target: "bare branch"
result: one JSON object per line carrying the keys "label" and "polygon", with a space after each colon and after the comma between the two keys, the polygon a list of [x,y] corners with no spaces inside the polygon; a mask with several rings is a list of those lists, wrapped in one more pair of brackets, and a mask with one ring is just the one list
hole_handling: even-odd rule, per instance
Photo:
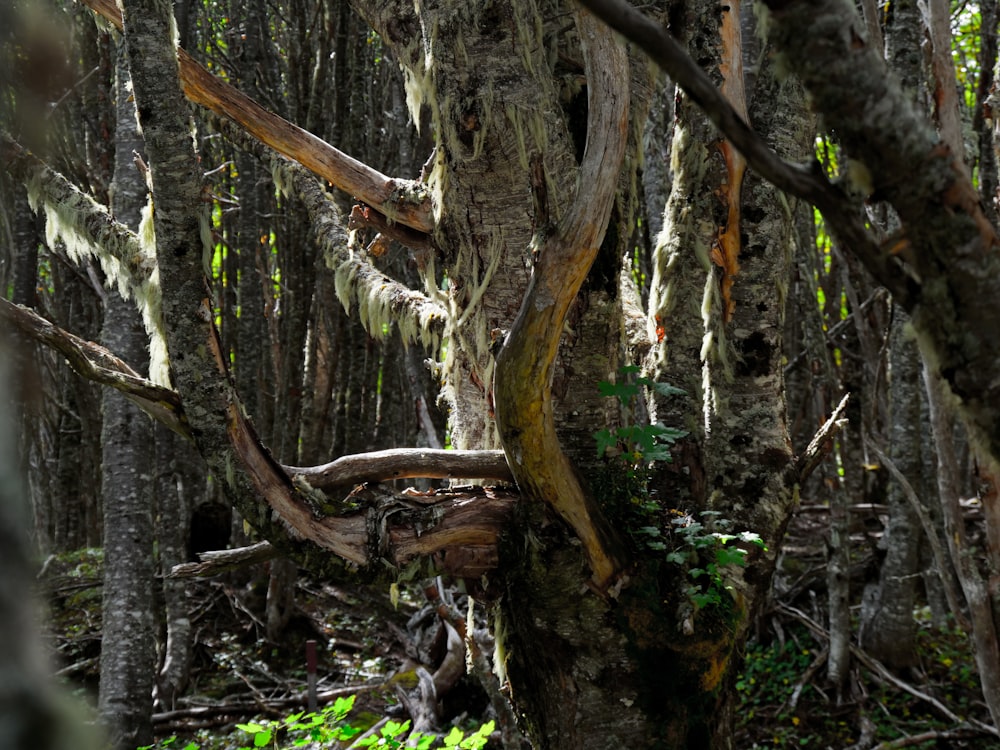
{"label": "bare branch", "polygon": [[[254,137],[302,165],[350,195],[356,196],[389,218],[426,234],[435,227],[430,198],[422,184],[415,181],[391,178],[338,150],[319,138],[264,108],[254,100],[210,73],[182,49],[177,49],[184,95],[190,100],[236,122]],[[121,30],[121,12],[113,0],[83,0],[84,4]]]}
{"label": "bare branch", "polygon": [[206,551],[198,555],[200,562],[183,563],[174,566],[166,577],[175,579],[182,578],[209,577],[246,566],[263,562],[279,557],[281,553],[266,540],[249,546],[232,549]]}
{"label": "bare branch", "polygon": [[29,308],[13,304],[0,297],[0,317],[31,338],[47,345],[63,354],[71,367],[80,375],[95,382],[115,388],[150,416],[184,437],[191,439],[190,430],[184,415],[179,395],[174,391],[143,378],[126,363],[102,346],[76,336],[46,320]]}
{"label": "bare branch", "polygon": [[973,626],[964,613],[961,604],[963,598],[955,588],[953,581],[951,560],[945,555],[938,532],[927,510],[907,478],[896,465],[867,434],[864,442],[899,484],[912,509],[919,519],[926,538],[930,545],[935,562],[935,567],[950,609],[958,624],[965,632],[970,632]]}
{"label": "bare branch", "polygon": [[339,486],[407,478],[439,478],[490,479],[513,483],[513,477],[503,452],[499,450],[473,450],[467,451],[424,449],[420,448],[408,449],[402,448],[345,456],[325,465],[313,467],[285,466],[285,471],[294,479],[299,477],[307,481],[311,487],[324,490]]}
{"label": "bare branch", "polygon": [[828,454],[832,446],[831,439],[842,426],[842,419],[850,394],[845,394],[830,417],[815,434],[804,452],[792,465],[793,481],[800,483],[810,475]]}

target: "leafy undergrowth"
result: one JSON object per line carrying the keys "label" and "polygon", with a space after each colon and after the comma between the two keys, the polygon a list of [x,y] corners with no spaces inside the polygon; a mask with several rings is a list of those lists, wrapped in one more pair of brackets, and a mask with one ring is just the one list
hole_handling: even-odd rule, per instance
{"label": "leafy undergrowth", "polygon": [[[246,747],[347,747],[335,738],[362,740],[357,746],[401,747],[401,740],[412,739],[414,748],[482,748],[493,727],[483,731],[489,701],[474,678],[467,676],[443,699],[438,733],[413,739],[402,698],[418,684],[418,667],[433,669],[443,646],[435,642],[419,643],[411,621],[417,613],[429,609],[419,590],[403,588],[398,598],[378,588],[330,586],[301,578],[297,581],[294,611],[280,638],[270,642],[265,635],[266,567],[189,583],[189,601],[194,637],[190,682],[182,697],[173,705],[155,707],[156,750],[233,750]],[[82,550],[50,558],[38,579],[48,604],[46,619],[61,678],[73,692],[95,707],[98,681],[101,634],[101,550]],[[306,714],[306,642],[317,641],[317,690],[322,701],[316,714]]]}
{"label": "leafy undergrowth", "polygon": [[[416,665],[434,663],[434,646],[422,646],[415,656],[408,621],[426,605],[419,591],[405,589],[395,608],[388,591],[330,586],[299,579],[294,615],[277,643],[264,637],[263,613],[266,578],[261,570],[190,583],[190,601],[195,639],[190,686],[174,707],[158,707],[156,750],[233,750],[246,747],[345,747],[333,739],[341,731],[358,738],[365,731],[385,748],[410,733],[401,696],[417,684]],[[841,699],[825,680],[823,632],[779,607],[758,623],[757,634],[747,647],[745,669],[736,679],[738,724],[734,747],[743,750],[774,747],[842,750],[901,747],[1000,750],[1000,741],[950,720],[929,702],[914,696],[856,662]],[[48,597],[52,639],[65,681],[93,703],[97,682],[101,626],[100,551],[85,550],[50,560],[39,579]],[[917,637],[918,665],[897,679],[937,701],[960,719],[988,722],[968,637],[959,631],[934,629],[924,622]],[[474,678],[468,677],[445,698],[438,736],[425,738],[425,747],[477,747],[476,732],[489,717],[487,698]],[[317,640],[319,656],[319,692],[328,696],[317,718],[304,713],[306,640]],[[348,714],[339,714],[350,696],[355,696]],[[824,609],[820,598],[814,599],[815,612]]]}
{"label": "leafy undergrowth", "polygon": [[[773,747],[821,749],[910,747],[917,748],[974,748],[978,750],[1000,750],[1000,742],[976,728],[955,723],[926,700],[916,697],[855,662],[848,684],[839,703],[835,689],[826,682],[825,645],[802,623],[783,621],[770,629],[769,639],[755,638],[747,647],[745,668],[735,682],[739,701],[736,747],[744,749]],[[968,637],[958,630],[938,630],[925,623],[917,633],[918,665],[899,678],[916,691],[934,699],[963,721],[991,722],[984,702]]]}

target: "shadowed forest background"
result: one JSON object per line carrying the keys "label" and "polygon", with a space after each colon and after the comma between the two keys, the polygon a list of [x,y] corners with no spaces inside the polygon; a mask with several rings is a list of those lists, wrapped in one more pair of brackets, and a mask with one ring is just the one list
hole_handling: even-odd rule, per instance
{"label": "shadowed forest background", "polygon": [[[640,7],[650,26],[618,2],[255,0],[248,2],[33,0],[1,8],[0,324],[6,417],[0,437],[0,557],[11,574],[1,593],[0,747],[180,747],[398,746],[412,730],[447,746],[521,748],[1000,748],[1000,344],[1000,255],[997,238],[997,2],[656,2]],[[318,646],[318,721],[285,718],[308,709],[307,641]]]}

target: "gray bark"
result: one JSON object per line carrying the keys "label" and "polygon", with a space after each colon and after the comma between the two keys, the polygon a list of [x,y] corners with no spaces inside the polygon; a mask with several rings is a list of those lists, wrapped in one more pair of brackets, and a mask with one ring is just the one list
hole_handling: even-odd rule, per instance
{"label": "gray bark", "polygon": [[[108,389],[103,394],[102,487],[104,518],[104,574],[100,683],[98,711],[114,750],[133,750],[136,746],[152,743],[152,692],[155,667],[153,601],[153,504],[150,468],[153,460],[151,423],[145,414],[116,391]],[[112,209],[119,221],[137,228],[140,210],[145,201],[146,186],[133,161],[133,152],[141,148],[128,88],[123,50],[118,67],[118,120]],[[116,295],[107,295],[101,342],[140,371],[146,370],[148,339],[133,304]]]}
{"label": "gray bark", "polygon": [[[880,572],[879,589],[875,611],[862,613],[863,638],[860,644],[874,656],[892,667],[912,667],[916,654],[916,621],[913,614],[920,570],[920,546],[923,532],[916,512],[897,481],[892,481],[888,489],[889,522],[881,543],[886,553]],[[890,336],[890,406],[889,455],[896,466],[913,486],[920,487],[923,464],[921,453],[921,435],[920,360],[908,318],[904,312],[897,310],[893,320]]]}
{"label": "gray bark", "polygon": [[163,576],[163,595],[166,635],[161,650],[156,685],[156,703],[162,710],[170,710],[188,682],[193,638],[187,582],[166,577],[173,567],[190,561],[188,543],[191,530],[192,509],[205,494],[206,479],[201,458],[189,443],[159,424],[155,429],[156,465],[155,491],[157,515],[156,535],[158,547],[159,574]]}
{"label": "gray bark", "polygon": [[904,272],[889,273],[884,252],[867,249],[862,260],[881,283],[885,284],[912,316],[921,351],[948,383],[970,432],[970,439],[996,462],[1000,462],[1000,382],[993,377],[1000,355],[993,332],[1000,324],[1000,307],[982,303],[1000,295],[1000,254],[995,252],[996,233],[979,207],[978,195],[965,173],[961,154],[941,144],[931,124],[920,116],[893,76],[887,74],[880,52],[851,40],[864,40],[863,23],[848,0],[824,0],[819,3],[764,1],[770,12],[769,34],[784,63],[799,76],[827,127],[835,131],[846,150],[866,168],[868,177],[861,181],[863,190],[889,202],[898,214],[904,231],[895,238],[911,243],[901,257]]}
{"label": "gray bark", "polygon": [[938,483],[950,555],[964,593],[972,628],[972,638],[985,702],[995,725],[1000,725],[1000,628],[993,614],[993,605],[986,581],[966,540],[964,521],[959,503],[961,478],[953,444],[954,421],[945,386],[938,376],[925,364],[924,379],[929,401],[932,427],[938,449]]}

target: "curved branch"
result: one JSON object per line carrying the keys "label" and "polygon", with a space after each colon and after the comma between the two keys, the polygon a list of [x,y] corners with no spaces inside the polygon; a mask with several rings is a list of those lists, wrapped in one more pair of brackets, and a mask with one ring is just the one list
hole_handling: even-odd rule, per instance
{"label": "curved branch", "polygon": [[143,378],[126,363],[104,347],[79,337],[51,323],[29,308],[14,304],[0,297],[0,317],[27,336],[52,348],[64,355],[71,368],[83,377],[106,386],[113,387],[150,416],[185,438],[191,438],[190,428],[184,415],[179,395],[174,391]]}
{"label": "curved branch", "polygon": [[[327,263],[336,269],[338,298],[348,311],[352,297],[357,303],[362,324],[373,337],[383,337],[382,323],[391,317],[404,341],[418,341],[427,348],[436,348],[445,332],[448,313],[444,307],[429,297],[388,276],[372,265],[365,255],[350,250],[341,209],[330,198],[314,175],[297,162],[290,160],[251,137],[228,121],[220,118],[215,125],[228,140],[257,158],[268,166],[281,190],[303,202],[310,219],[310,226],[326,255]],[[417,251],[418,264],[426,261],[433,246],[416,241],[413,230],[401,237],[398,226],[392,236]]]}
{"label": "curved branch", "polygon": [[[417,496],[397,493],[378,487],[371,487],[353,494],[354,509],[338,519],[341,525],[366,529],[369,535],[367,551],[373,560],[366,573],[372,578],[417,564],[429,575],[446,574],[475,580],[498,566],[498,539],[511,520],[518,497],[516,491],[474,487],[438,491]],[[169,577],[197,577],[214,575],[242,565],[260,562],[278,556],[282,552],[267,541],[235,550],[221,550],[200,555],[202,561],[173,567]]]}
{"label": "curved branch", "polygon": [[[331,146],[321,139],[266,109],[242,92],[213,75],[182,49],[177,49],[183,91],[189,100],[234,121],[257,139],[304,166],[346,193],[358,197],[390,219],[425,233],[431,232],[435,226],[430,198],[422,184],[416,181],[391,178]],[[85,5],[115,26],[120,31],[122,27],[121,13],[113,0],[83,0]]]}
{"label": "curved branch", "polygon": [[[312,467],[286,466],[282,469],[294,479],[302,478],[313,488],[323,490],[363,483],[388,481],[407,478],[464,478],[491,479],[509,483],[514,480],[502,451],[467,451],[402,448],[344,456],[324,465]],[[51,347],[65,356],[69,365],[81,376],[97,383],[115,388],[150,416],[187,439],[192,437],[178,392],[158,385],[142,377],[106,348],[81,338],[51,323],[29,308],[17,305],[0,298],[0,317],[27,336]]]}
{"label": "curved branch", "polygon": [[830,183],[818,161],[808,165],[790,164],[782,160],[748,124],[707,76],[685,52],[667,30],[647,17],[624,0],[578,0],[597,16],[643,50],[705,113],[708,118],[743,155],[751,169],[782,191],[807,201],[819,209],[837,240],[860,257],[879,282],[891,290],[898,301],[912,300],[916,291],[909,277],[902,272],[899,261],[882,250],[865,228],[862,208],[838,187]]}
{"label": "curved branch", "polygon": [[578,11],[577,22],[586,64],[589,112],[586,147],[580,170],[578,194],[554,234],[544,243],[516,321],[496,359],[496,416],[508,462],[518,485],[534,499],[548,503],[573,529],[582,542],[593,574],[592,582],[599,591],[606,591],[620,574],[621,564],[617,559],[615,534],[594,501],[588,496],[558,440],[554,423],[551,387],[556,356],[567,313],[594,260],[608,224],[627,142],[629,81],[628,59],[624,46],[590,12]]}
{"label": "curved branch", "polygon": [[416,448],[411,449],[401,448],[344,456],[324,465],[312,467],[285,466],[285,470],[293,479],[302,478],[313,488],[326,490],[334,487],[407,478],[436,478],[491,479],[513,483],[513,476],[502,450],[472,450],[464,451]]}

